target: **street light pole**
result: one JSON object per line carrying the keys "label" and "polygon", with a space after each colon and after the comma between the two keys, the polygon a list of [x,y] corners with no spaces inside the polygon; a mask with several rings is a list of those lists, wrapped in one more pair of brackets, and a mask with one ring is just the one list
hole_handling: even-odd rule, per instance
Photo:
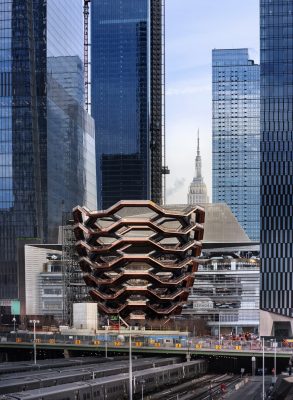
{"label": "street light pole", "polygon": [[276,338],[274,338],[274,342],[272,344],[274,348],[274,361],[273,378],[272,383],[275,384],[276,382],[276,378],[277,380],[276,375],[277,377],[276,370],[276,359],[277,343]]}
{"label": "street light pole", "polygon": [[219,345],[221,345],[221,314],[219,311],[219,326],[218,333],[219,339],[218,337]]}
{"label": "street light pole", "polygon": [[31,320],[28,322],[33,323],[33,333],[34,337],[33,341],[34,355],[34,364],[36,364],[36,356],[37,358],[36,349],[36,324],[40,323],[40,321],[38,320]]}
{"label": "street light pole", "polygon": [[188,337],[187,348],[187,358],[186,356],[187,362],[190,362],[191,357],[190,352],[190,344],[191,344],[189,339],[189,335]]}
{"label": "street light pole", "polygon": [[12,321],[14,325],[14,333],[16,333],[16,320],[15,315],[12,320]]}
{"label": "street light pole", "polygon": [[145,399],[144,398],[144,388],[145,380],[143,379],[141,380],[140,381],[141,385],[141,389],[142,395],[141,400]]}
{"label": "street light pole", "polygon": [[108,331],[110,327],[109,322],[109,318],[107,318],[107,325],[104,326],[106,332],[105,333],[105,357],[107,360],[108,356],[108,343],[107,345],[108,339]]}
{"label": "street light pole", "polygon": [[265,359],[264,342],[264,336],[262,339],[262,359],[263,357],[262,370],[263,375],[262,378],[263,378],[262,381],[262,396],[263,400],[265,400]]}
{"label": "street light pole", "polygon": [[108,336],[108,326],[104,327],[106,328],[105,341],[105,357],[107,360],[108,356],[108,350],[107,346]]}
{"label": "street light pole", "polygon": [[132,385],[132,379],[133,381],[132,372],[132,345],[131,330],[131,326],[129,326],[129,400],[133,400]]}
{"label": "street light pole", "polygon": [[255,376],[256,364],[256,357],[254,356],[253,355],[251,359],[252,363],[252,376]]}

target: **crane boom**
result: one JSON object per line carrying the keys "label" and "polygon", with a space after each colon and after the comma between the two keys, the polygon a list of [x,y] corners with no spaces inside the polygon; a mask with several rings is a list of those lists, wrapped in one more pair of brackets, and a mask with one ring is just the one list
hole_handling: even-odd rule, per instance
{"label": "crane boom", "polygon": [[89,70],[89,63],[88,59],[89,53],[88,32],[89,9],[89,4],[91,0],[84,0],[83,14],[84,16],[84,82],[85,88],[84,86],[85,96],[85,107],[88,112],[89,104],[89,78],[88,74]]}

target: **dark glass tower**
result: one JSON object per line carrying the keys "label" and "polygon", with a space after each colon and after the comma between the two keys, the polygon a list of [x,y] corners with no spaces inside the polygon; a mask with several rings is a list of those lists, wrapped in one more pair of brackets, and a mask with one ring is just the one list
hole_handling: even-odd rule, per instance
{"label": "dark glass tower", "polygon": [[91,209],[97,204],[92,196],[95,191],[95,157],[93,149],[95,145],[93,121],[84,111],[83,104],[83,28],[82,1],[60,0],[0,0],[0,308],[8,299],[19,299],[17,273],[22,279],[17,260],[17,244],[33,241],[44,242],[57,242],[58,225],[62,224],[62,212],[71,210],[76,204],[87,203]]}
{"label": "dark glass tower", "polygon": [[161,0],[96,0],[91,3],[91,105],[96,128],[97,186],[98,207],[104,209],[123,199],[152,199],[160,204],[162,200],[162,86],[163,82],[162,69],[162,32],[163,8]]}
{"label": "dark glass tower", "polygon": [[[260,43],[261,53],[261,263],[261,309],[292,318],[293,316],[293,224],[292,220],[293,208],[293,83],[293,0],[277,0],[271,1],[261,0],[261,39]],[[277,334],[279,329],[288,332],[284,327],[275,325],[273,334]],[[289,319],[286,326],[289,327]]]}
{"label": "dark glass tower", "polygon": [[45,137],[45,115],[46,103],[45,90],[46,54],[45,39],[41,33],[44,29],[45,13],[45,8],[42,1],[16,1],[0,0],[0,103],[0,158],[1,162],[0,173],[0,299],[18,299],[17,277],[16,238],[38,238],[42,239],[44,235],[43,200],[44,189],[43,184],[44,164],[46,160],[44,153]]}
{"label": "dark glass tower", "polygon": [[219,49],[213,50],[213,186],[213,202],[218,203],[223,202],[229,205],[233,213],[251,240],[259,240],[259,205],[260,199],[259,158],[260,125],[259,121],[260,111],[260,71],[259,66],[249,59],[248,49]]}

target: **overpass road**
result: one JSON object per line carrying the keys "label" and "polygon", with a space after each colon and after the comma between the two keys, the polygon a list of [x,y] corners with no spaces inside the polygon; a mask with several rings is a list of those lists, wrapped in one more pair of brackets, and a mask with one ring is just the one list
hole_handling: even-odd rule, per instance
{"label": "overpass road", "polygon": [[[132,351],[137,354],[142,353],[183,355],[187,354],[201,356],[214,356],[261,357],[263,353],[262,348],[256,348],[250,344],[241,345],[233,343],[230,341],[221,345],[215,344],[218,342],[210,342],[209,345],[205,345],[193,342],[189,344],[174,343],[170,345],[158,342],[153,342],[147,343],[141,340],[134,340],[132,343]],[[129,344],[117,339],[108,341],[75,339],[71,341],[57,341],[53,339],[45,340],[37,339],[36,344],[38,349],[47,350],[75,350],[105,352],[107,347],[107,352],[128,352],[129,348]],[[265,357],[273,358],[276,356],[277,359],[283,358],[287,359],[292,357],[293,353],[291,348],[278,348],[275,354],[273,347],[265,347],[264,351]],[[33,345],[33,340],[29,341],[4,341],[0,341],[0,349],[30,349]]]}

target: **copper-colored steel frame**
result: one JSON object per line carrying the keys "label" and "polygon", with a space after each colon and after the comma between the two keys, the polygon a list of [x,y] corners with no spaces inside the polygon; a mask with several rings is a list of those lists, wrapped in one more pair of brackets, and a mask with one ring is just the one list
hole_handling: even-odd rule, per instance
{"label": "copper-colored steel frame", "polygon": [[[115,315],[119,314],[122,318],[143,314],[149,318],[161,318],[180,313],[187,300],[189,288],[193,285],[197,264],[196,258],[201,252],[201,241],[203,237],[204,209],[198,206],[190,207],[185,211],[167,210],[150,201],[121,201],[104,211],[92,211],[79,206],[73,209],[74,222],[74,232],[77,240],[76,248],[80,258],[80,267],[85,272],[84,279],[90,290],[91,297],[98,302],[99,311],[106,314]],[[126,208],[135,208],[135,214],[130,212],[130,216],[120,217],[119,211]],[[149,235],[142,236],[137,235],[127,236],[131,231],[138,232],[147,231]],[[144,213],[137,213],[140,206]],[[176,226],[165,227],[173,222]],[[149,214],[145,213],[145,209],[149,209]],[[107,226],[102,225],[107,219]],[[111,242],[104,243],[105,239]]]}

